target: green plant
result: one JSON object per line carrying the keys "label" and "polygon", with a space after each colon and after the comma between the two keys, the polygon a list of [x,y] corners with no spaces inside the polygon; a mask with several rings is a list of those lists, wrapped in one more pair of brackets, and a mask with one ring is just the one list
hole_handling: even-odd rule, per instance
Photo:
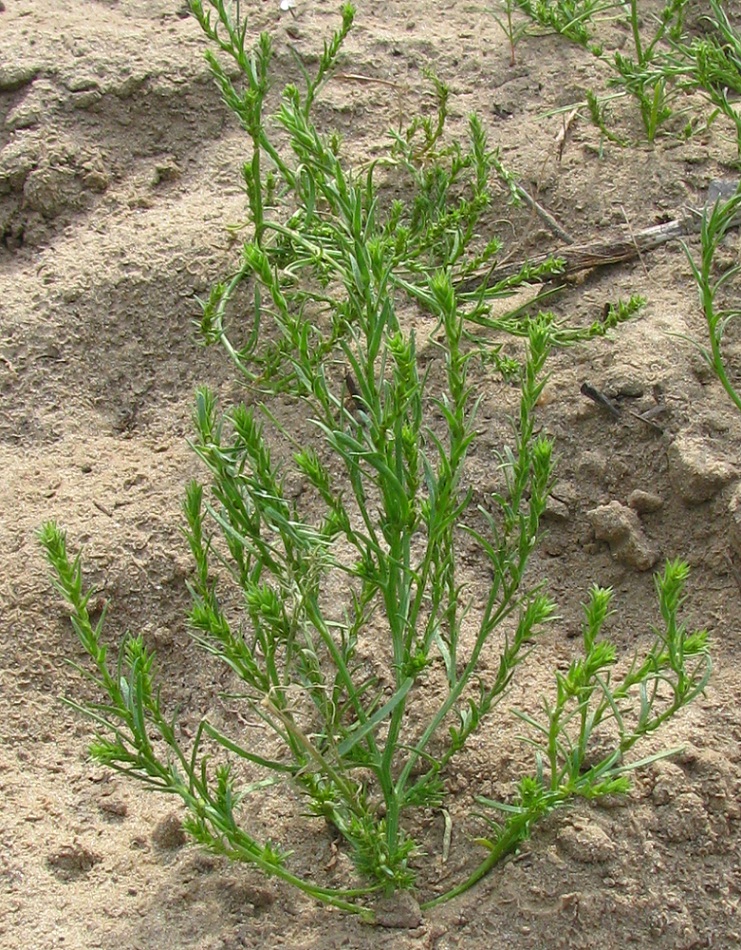
{"label": "green plant", "polygon": [[615,75],[608,81],[608,85],[621,87],[638,102],[645,131],[649,142],[653,142],[660,128],[673,114],[672,101],[678,93],[664,64],[665,40],[679,41],[682,35],[685,8],[688,0],[667,0],[659,16],[653,19],[653,34],[645,39],[642,30],[643,22],[639,13],[638,0],[628,0],[627,6],[629,26],[633,43],[633,55],[627,55],[617,51],[613,54],[612,65]]}
{"label": "green plant", "polygon": [[618,75],[610,81],[610,85],[620,85],[637,100],[648,142],[654,142],[659,129],[673,114],[666,77],[661,72],[637,63],[617,52],[614,57],[615,68]]}
{"label": "green plant", "polygon": [[514,67],[516,64],[516,47],[522,37],[526,35],[529,23],[529,21],[515,23],[513,15],[518,6],[518,0],[499,0],[499,5],[505,18],[500,17],[495,11],[493,14],[494,18],[499,25],[509,41],[510,51],[510,66]]}
{"label": "green plant", "polygon": [[729,323],[741,314],[740,308],[718,306],[718,299],[727,284],[739,271],[739,265],[732,266],[716,277],[716,255],[729,229],[738,225],[741,214],[741,190],[727,200],[717,200],[703,215],[700,239],[701,247],[699,265],[695,261],[689,248],[685,245],[685,249],[699,293],[701,305],[708,331],[709,348],[691,340],[699,349],[707,363],[716,375],[734,404],[741,410],[741,396],[727,369],[727,362],[723,354],[723,340]]}
{"label": "green plant", "polygon": [[612,5],[601,0],[516,0],[517,5],[533,20],[546,29],[556,32],[589,49],[597,56],[601,55],[601,46],[590,46],[592,35],[590,28],[595,15],[604,11]]}
{"label": "green plant", "polygon": [[674,41],[672,52],[666,57],[666,69],[671,72],[676,81],[685,88],[698,91],[705,95],[715,108],[735,125],[738,153],[741,157],[741,118],[736,107],[729,97],[730,94],[741,95],[741,38],[731,23],[723,6],[716,0],[710,0],[712,14],[704,18],[709,28],[707,35],[696,39],[690,44]]}
{"label": "green plant", "polygon": [[642,658],[635,655],[625,673],[616,673],[618,657],[615,645],[601,635],[613,596],[612,590],[594,586],[584,607],[583,658],[573,660],[566,674],[556,673],[556,701],[542,700],[541,716],[515,711],[531,732],[522,739],[535,749],[535,773],[521,780],[510,804],[478,796],[477,802],[504,817],[499,821],[482,814],[495,836],[478,840],[491,854],[457,890],[469,887],[529,835],[533,822],[579,797],[589,799],[629,791],[629,773],[674,753],[666,751],[626,763],[624,756],[637,742],[657,729],[704,690],[711,673],[706,631],[689,632],[678,617],[688,573],[687,565],[676,560],[666,564],[663,574],[654,576],[663,626],[654,630],[655,639]]}
{"label": "green plant", "polygon": [[[265,728],[245,740],[237,714],[221,729],[205,718],[189,741],[156,681],[154,657],[141,636],[127,635],[113,661],[103,640],[105,613],[93,623],[79,555],[71,557],[63,530],[47,522],[39,536],[91,668],[83,671],[99,692],[99,701],[66,700],[96,723],[93,759],[184,801],[191,838],[217,853],[247,862],[325,902],[373,919],[372,897],[419,886],[418,815],[444,806],[446,772],[474,732],[489,722],[555,606],[542,590],[525,581],[553,475],[552,444],[535,428],[535,408],[543,389],[550,347],[605,331],[562,329],[546,314],[492,318],[491,301],[532,276],[530,269],[491,287],[479,271],[498,252],[496,243],[478,238],[478,223],[492,199],[490,178],[502,170],[477,118],[470,119],[467,146],[445,138],[447,88],[433,79],[437,110],[394,136],[388,157],[358,172],[346,169],[337,137],[319,134],[310,109],[352,23],[353,9],[344,7],[342,26],[325,47],[315,74],[284,90],[275,120],[291,150],[277,146],[271,119],[264,117],[271,43],[264,35],[251,55],[221,0],[207,10],[194,0],[191,7],[208,36],[238,63],[246,85],[238,90],[220,60],[209,58],[218,85],[250,135],[253,153],[243,172],[252,225],[236,272],[206,299],[199,324],[205,343],[221,343],[246,381],[254,402],[222,412],[208,389],[196,393],[194,448],[209,475],[210,487],[191,483],[183,506],[192,559],[190,626],[194,641],[233,676],[225,702],[248,710]],[[579,796],[592,797],[625,787],[616,758],[693,698],[705,684],[710,667],[704,635],[688,635],[676,618],[685,568],[669,567],[660,588],[661,642],[612,686],[613,647],[597,639],[609,596],[593,592],[585,640],[586,658],[557,679],[557,703],[545,706],[548,737],[533,774],[524,780],[476,873],[423,903],[428,907],[463,891],[520,842],[540,815]],[[478,437],[472,367],[480,356],[497,356],[485,334],[495,330],[521,336],[520,358],[507,369],[519,383],[519,411],[495,464],[501,484],[479,509],[465,483],[467,459]],[[357,884],[343,888],[327,868],[304,878],[291,869],[289,852],[258,836],[250,822],[250,798],[285,782],[305,817],[325,820],[341,839],[357,870]],[[462,552],[472,545],[488,580],[484,596],[475,598],[463,580]],[[618,727],[608,761],[583,771],[593,738],[609,720]],[[427,319],[432,359],[422,368],[414,332],[404,328],[410,313]],[[402,176],[409,198],[386,201],[376,175]],[[287,397],[308,421],[314,438],[278,418]],[[637,298],[607,316],[615,324],[639,305]],[[246,331],[234,316],[247,296],[251,307]],[[628,703],[639,702],[637,721],[629,722]]]}
{"label": "green plant", "polygon": [[[493,259],[501,247],[499,240],[478,241],[477,225],[491,203],[491,171],[508,176],[496,150],[490,150],[479,118],[472,115],[469,121],[469,145],[466,151],[459,142],[442,142],[449,92],[445,84],[429,72],[436,103],[435,116],[414,117],[404,130],[392,134],[392,147],[386,157],[371,164],[363,176],[349,182],[342,160],[339,136],[321,136],[312,120],[311,109],[317,93],[328,76],[355,15],[351,6],[344,6],[342,26],[325,47],[314,77],[299,63],[306,89],[302,95],[294,85],[286,86],[275,121],[287,135],[298,164],[294,166],[275,143],[272,122],[263,116],[272,46],[270,36],[262,34],[252,56],[244,50],[246,25],[240,32],[232,24],[223,0],[212,3],[216,18],[197,0],[192,0],[192,9],[207,36],[235,59],[247,86],[237,90],[220,60],[209,51],[206,56],[226,101],[250,135],[253,156],[242,168],[253,236],[244,246],[241,265],[228,281],[216,285],[203,305],[202,332],[205,343],[221,342],[245,378],[263,385],[279,380],[282,387],[303,386],[290,363],[297,352],[319,367],[349,327],[348,302],[339,303],[325,292],[336,272],[338,245],[351,272],[357,244],[372,239],[363,255],[371,266],[370,256],[386,258],[388,289],[415,296],[414,279],[441,266],[448,267],[455,285]],[[228,309],[237,290],[251,283],[253,321],[247,337],[235,346],[225,329]],[[415,194],[409,205],[397,199],[383,206],[375,183],[380,170],[399,177]],[[555,262],[485,289],[487,299],[510,294],[519,284],[559,271]],[[276,201],[282,210],[288,205],[280,197],[291,194],[298,209],[286,220],[270,213]],[[280,331],[278,339],[262,333],[263,320],[268,312]],[[306,316],[307,308],[325,312],[326,324]],[[306,275],[310,288],[299,279]]]}
{"label": "green plant", "polygon": [[[573,0],[539,0],[535,4],[529,0],[516,0],[522,9],[537,22],[552,29],[588,49],[610,68],[611,75],[607,85],[623,90],[637,101],[648,141],[653,142],[661,127],[674,113],[672,103],[681,90],[675,81],[675,74],[665,58],[671,41],[676,47],[682,37],[686,0],[667,0],[658,17],[650,18],[654,29],[647,38],[645,24],[640,14],[638,0],[628,0],[618,3],[577,2]],[[592,43],[592,29],[597,16],[616,9],[624,11],[630,31],[633,49],[631,55],[616,50],[609,59],[603,52],[603,46]],[[607,130],[603,101],[593,91],[586,98],[590,119],[608,140],[620,145],[625,144],[621,138]]]}
{"label": "green plant", "polygon": [[594,126],[598,128],[604,138],[609,141],[622,147],[627,147],[630,143],[626,140],[621,138],[610,130],[607,123],[607,101],[599,99],[593,91],[589,90],[586,94],[586,100],[590,118]]}

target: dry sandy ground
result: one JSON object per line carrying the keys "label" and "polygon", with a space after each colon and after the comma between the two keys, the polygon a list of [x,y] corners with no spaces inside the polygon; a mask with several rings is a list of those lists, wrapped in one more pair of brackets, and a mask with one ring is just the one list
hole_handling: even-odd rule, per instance
{"label": "dry sandy ground", "polygon": [[[556,354],[540,424],[554,438],[559,459],[557,496],[533,573],[547,579],[562,616],[540,648],[527,687],[548,689],[553,665],[567,665],[575,651],[580,602],[591,582],[615,587],[617,612],[609,631],[626,651],[644,642],[655,616],[652,573],[595,535],[594,508],[648,491],[662,503],[640,515],[640,528],[653,558],[685,557],[692,566],[687,617],[712,633],[715,671],[708,694],[681,715],[651,748],[682,745],[685,752],[640,774],[625,802],[558,813],[541,826],[518,858],[497,870],[467,896],[428,915],[419,928],[381,933],[312,903],[245,867],[230,867],[183,844],[175,807],[85,762],[91,729],[57,699],[84,689],[64,658],[81,658],[39,555],[34,531],[52,516],[86,549],[88,576],[112,602],[110,634],[140,630],[157,651],[171,697],[188,721],[220,710],[219,673],[203,666],[185,631],[187,553],[179,528],[183,485],[199,470],[187,444],[194,386],[206,381],[229,400],[239,393],[223,354],[197,348],[192,329],[197,297],[227,271],[237,252],[224,225],[244,217],[238,170],[246,152],[243,135],[224,109],[204,63],[200,31],[176,0],[5,0],[0,17],[0,656],[0,884],[0,947],[45,950],[52,947],[226,950],[241,947],[548,948],[728,948],[741,945],[739,829],[741,544],[735,512],[741,421],[689,343],[671,334],[703,334],[696,293],[682,249],[674,242],[631,263],[591,272],[558,297],[557,310],[574,323],[597,320],[605,303],[638,292],[649,298],[644,313],[609,340]],[[507,163],[578,240],[623,227],[644,228],[702,203],[710,180],[733,176],[734,139],[722,122],[688,140],[663,135],[654,147],[600,148],[598,132],[577,118],[559,158],[556,140],[563,118],[552,111],[580,101],[590,84],[602,89],[603,75],[591,57],[555,37],[526,37],[514,68],[488,2],[359,0],[356,28],[347,43],[343,71],[387,82],[332,81],[322,96],[317,115],[345,135],[346,154],[361,161],[384,147],[386,129],[426,100],[422,69],[431,65],[453,90],[453,126],[477,109]],[[455,838],[445,873],[456,874],[471,858],[471,795],[506,789],[525,753],[502,746],[488,729],[450,775]],[[277,0],[242,0],[251,25],[275,34],[277,80],[293,75],[287,44],[313,54],[339,20],[332,0],[297,0],[295,17],[280,13]],[[297,864],[328,863],[331,843],[322,828],[307,832],[291,803],[268,801],[253,819],[280,839],[299,840]],[[471,461],[471,481],[484,488],[512,399],[494,373],[480,378],[486,430]],[[490,225],[516,256],[547,251],[559,243],[529,211],[509,209],[503,196]],[[668,408],[661,433],[630,417],[616,423],[578,392],[584,379],[641,410],[661,391]],[[619,102],[612,113],[623,132],[641,137],[634,108]],[[432,862],[440,852],[440,817],[427,829]],[[738,260],[736,235],[722,252],[724,265]]]}

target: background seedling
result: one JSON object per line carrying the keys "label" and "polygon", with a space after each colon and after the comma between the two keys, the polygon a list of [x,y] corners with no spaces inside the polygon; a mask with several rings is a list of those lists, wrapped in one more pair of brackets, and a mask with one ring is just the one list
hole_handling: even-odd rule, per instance
{"label": "background seedling", "polygon": [[707,29],[704,35],[690,43],[675,41],[671,52],[666,57],[666,70],[671,73],[675,81],[684,88],[702,93],[716,109],[733,123],[736,133],[738,153],[741,157],[741,120],[735,99],[741,96],[741,38],[731,22],[724,7],[716,0],[710,0],[711,13],[703,19]]}
{"label": "background seedling", "polygon": [[507,37],[510,49],[510,66],[516,66],[516,48],[520,40],[526,35],[530,20],[516,23],[513,15],[519,7],[517,0],[502,0],[499,6],[502,16],[497,13],[495,8],[493,14],[495,19]]}
{"label": "background seedling", "polygon": [[701,250],[699,263],[695,262],[694,258],[686,244],[685,249],[699,293],[700,301],[708,332],[709,348],[694,340],[707,363],[721,382],[728,395],[737,408],[741,410],[741,398],[723,350],[724,337],[730,323],[741,314],[741,310],[736,307],[724,307],[718,303],[719,298],[728,298],[728,285],[740,270],[739,265],[728,268],[716,276],[716,266],[717,252],[723,243],[730,228],[738,225],[741,212],[741,191],[726,201],[719,199],[704,213],[700,238]]}
{"label": "background seedling", "polygon": [[[518,1],[522,9],[537,22],[552,29],[588,49],[609,67],[608,86],[619,88],[637,100],[648,142],[653,142],[660,129],[674,113],[673,103],[680,91],[665,58],[671,42],[676,45],[681,41],[687,0],[669,0],[656,18],[640,16],[638,0],[630,0],[623,4],[567,3],[562,0],[535,3]],[[614,19],[623,14],[629,28],[633,48],[630,54],[617,50],[611,56],[604,52],[602,45],[591,42],[598,22]],[[587,99],[590,118],[607,139],[621,145],[625,142],[622,137],[608,131],[605,119],[604,100],[591,91]]]}
{"label": "background seedling", "polygon": [[586,48],[590,48],[595,55],[601,55],[601,46],[591,46],[593,21],[597,15],[608,9],[610,5],[598,0],[534,0],[516,0],[518,6],[534,21],[547,30],[558,33]]}

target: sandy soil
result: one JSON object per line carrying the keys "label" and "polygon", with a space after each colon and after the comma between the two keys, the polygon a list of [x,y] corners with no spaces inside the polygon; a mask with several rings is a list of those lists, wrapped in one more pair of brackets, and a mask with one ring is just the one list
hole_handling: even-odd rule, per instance
{"label": "sandy soil", "polygon": [[[645,559],[600,539],[598,507],[655,495],[639,522],[649,561],[681,556],[693,566],[687,610],[690,623],[712,631],[715,674],[707,693],[650,747],[684,746],[682,755],[642,772],[625,801],[552,815],[518,856],[461,899],[429,914],[419,928],[381,933],[312,903],[245,867],[230,867],[183,844],[176,807],[85,762],[91,729],[57,699],[84,689],[65,659],[81,659],[40,557],[34,531],[52,516],[86,549],[88,576],[112,602],[110,636],[137,629],[156,647],[172,701],[180,703],[186,722],[221,712],[219,672],[203,666],[185,631],[187,552],[179,527],[183,486],[199,469],[187,445],[194,386],[206,381],[229,400],[239,393],[223,354],[195,346],[196,298],[227,271],[237,251],[224,225],[244,217],[238,169],[246,151],[242,133],[224,109],[204,63],[201,33],[176,0],[6,0],[0,7],[0,415],[0,793],[0,947],[45,950],[50,947],[227,950],[249,947],[540,948],[728,948],[741,945],[739,626],[741,535],[738,500],[741,420],[682,333],[701,337],[703,328],[687,260],[676,241],[631,263],[593,271],[568,287],[554,307],[575,323],[597,320],[605,303],[638,292],[649,298],[644,314],[609,340],[555,354],[540,423],[556,442],[559,481],[534,576],[546,578],[563,617],[542,644],[526,685],[547,690],[554,665],[567,665],[577,648],[579,605],[591,583],[614,586],[618,611],[610,632],[626,651],[643,643],[655,617],[652,576]],[[347,44],[343,71],[387,83],[334,80],[317,106],[322,121],[344,133],[346,153],[360,160],[378,152],[390,125],[426,100],[422,69],[431,65],[453,88],[453,126],[477,109],[507,163],[578,241],[629,225],[636,231],[703,203],[710,180],[733,176],[734,138],[721,121],[689,140],[669,136],[625,150],[605,144],[586,120],[575,120],[559,158],[560,108],[581,101],[585,87],[602,88],[604,76],[592,58],[556,37],[524,38],[515,67],[487,2],[359,0],[357,25]],[[458,873],[471,859],[470,796],[506,789],[524,758],[487,730],[449,776],[455,836],[447,867],[436,865],[438,879]],[[310,55],[338,22],[331,0],[298,0],[295,17],[279,12],[277,0],[242,2],[252,25],[275,34],[279,79],[293,75],[287,43]],[[471,460],[470,479],[485,491],[512,398],[493,372],[480,378],[485,431]],[[267,799],[254,821],[298,842],[298,865],[329,862],[331,842],[321,828],[307,833],[290,802]],[[550,251],[559,243],[529,211],[509,209],[504,195],[490,222],[514,256]],[[636,409],[649,408],[659,392],[668,406],[660,432],[629,416],[616,423],[578,391],[584,379]],[[618,102],[612,113],[623,133],[641,137],[634,107]],[[440,852],[442,820],[431,819],[427,835],[433,863]],[[735,233],[722,254],[725,266],[738,259]]]}

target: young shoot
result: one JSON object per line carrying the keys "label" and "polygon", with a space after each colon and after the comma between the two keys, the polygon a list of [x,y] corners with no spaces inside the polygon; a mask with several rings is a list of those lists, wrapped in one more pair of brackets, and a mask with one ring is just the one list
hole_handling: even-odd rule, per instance
{"label": "young shoot", "polygon": [[[84,671],[98,698],[66,701],[94,723],[93,760],[182,801],[190,838],[215,853],[249,864],[327,904],[374,921],[377,899],[416,888],[428,907],[468,889],[526,835],[537,818],[570,799],[619,790],[625,784],[617,757],[587,767],[593,734],[609,725],[615,730],[616,754],[627,756],[635,742],[675,714],[703,688],[710,668],[703,635],[687,634],[677,616],[686,569],[671,564],[658,586],[663,624],[646,656],[618,674],[614,648],[600,636],[610,594],[593,590],[587,609],[583,658],[556,676],[556,699],[520,716],[534,731],[536,770],[523,778],[500,832],[481,842],[488,851],[476,873],[460,881],[435,880],[422,853],[423,813],[445,808],[448,775],[478,729],[491,728],[512,683],[536,649],[543,625],[555,622],[555,604],[528,576],[554,476],[553,445],[535,421],[551,347],[606,332],[563,330],[548,313],[494,317],[491,303],[537,275],[535,268],[490,287],[486,267],[500,246],[478,230],[504,169],[477,116],[469,119],[466,141],[450,140],[446,128],[448,89],[431,77],[437,109],[396,133],[385,163],[394,198],[383,189],[376,163],[359,170],[348,167],[336,137],[317,128],[311,111],[340,56],[355,13],[348,5],[312,73],[301,63],[302,86],[287,85],[267,118],[271,40],[265,35],[246,50],[247,27],[233,25],[225,0],[191,0],[192,10],[209,39],[239,67],[242,84],[213,55],[208,59],[225,101],[245,128],[250,154],[243,173],[252,224],[235,269],[204,301],[199,325],[205,345],[221,344],[246,385],[244,401],[224,408],[206,386],[196,391],[193,448],[202,465],[203,479],[188,486],[182,510],[192,562],[189,634],[225,683],[223,724],[204,717],[192,735],[181,728],[165,679],[142,635],[128,634],[112,658],[104,641],[105,613],[93,623],[79,554],[69,553],[65,532],[50,520],[39,538],[88,661]],[[506,366],[518,394],[500,452],[490,460],[498,482],[480,507],[467,483],[470,456],[480,436],[477,412],[493,331],[518,335],[518,358]],[[292,851],[301,841],[274,842],[254,818],[259,797],[273,794],[331,835],[355,867],[349,886],[332,864],[299,874]],[[611,327],[643,305],[638,296],[605,315]],[[481,568],[473,582],[463,567],[472,562]],[[244,732],[245,716],[261,727]],[[429,328],[421,342],[413,326]]]}

